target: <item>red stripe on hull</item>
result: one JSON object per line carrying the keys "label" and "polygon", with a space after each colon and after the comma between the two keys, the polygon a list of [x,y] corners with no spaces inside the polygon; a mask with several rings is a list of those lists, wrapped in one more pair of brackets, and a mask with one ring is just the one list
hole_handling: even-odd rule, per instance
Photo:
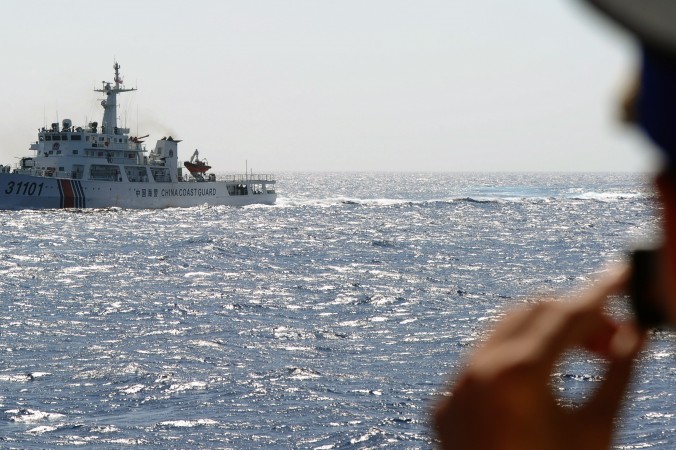
{"label": "red stripe on hull", "polygon": [[62,179],[59,182],[61,186],[64,195],[63,202],[63,208],[75,208],[75,198],[73,189],[71,181]]}

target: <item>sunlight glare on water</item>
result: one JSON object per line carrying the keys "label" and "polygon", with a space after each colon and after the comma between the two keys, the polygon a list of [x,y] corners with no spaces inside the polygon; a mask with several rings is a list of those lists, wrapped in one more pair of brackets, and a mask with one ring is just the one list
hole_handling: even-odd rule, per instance
{"label": "sunlight glare on water", "polygon": [[[358,174],[286,174],[280,178],[277,206],[195,208],[154,211],[105,210],[0,211],[0,289],[3,306],[1,316],[0,417],[2,446],[42,448],[67,445],[138,446],[161,448],[432,448],[427,413],[448,377],[460,367],[463,352],[477,343],[487,326],[507,308],[537,294],[575,289],[599,277],[606,263],[623,259],[626,248],[655,229],[653,197],[643,178],[633,175]],[[672,334],[661,333],[643,361],[640,382],[631,393],[632,405],[622,426],[620,448],[672,448],[675,442],[663,432],[676,426],[669,400],[672,351]],[[573,397],[599,379],[599,368],[586,361],[572,361],[560,376],[561,389]]]}

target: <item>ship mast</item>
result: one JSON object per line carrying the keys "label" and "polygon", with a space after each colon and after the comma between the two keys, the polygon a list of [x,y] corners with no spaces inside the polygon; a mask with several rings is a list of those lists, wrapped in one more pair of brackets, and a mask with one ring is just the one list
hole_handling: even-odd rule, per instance
{"label": "ship mast", "polygon": [[114,83],[104,81],[102,82],[103,86],[101,89],[96,89],[93,91],[106,93],[107,98],[100,103],[104,109],[104,113],[102,121],[102,133],[115,133],[118,127],[117,120],[117,93],[126,92],[137,90],[134,88],[127,89],[122,86],[123,81],[119,73],[120,66],[116,61],[113,66],[115,72]]}

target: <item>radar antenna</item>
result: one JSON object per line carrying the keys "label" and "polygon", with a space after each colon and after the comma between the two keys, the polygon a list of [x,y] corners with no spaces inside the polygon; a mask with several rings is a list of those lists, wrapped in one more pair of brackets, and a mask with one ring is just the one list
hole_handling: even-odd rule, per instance
{"label": "radar antenna", "polygon": [[113,66],[114,72],[114,87],[111,82],[102,81],[103,85],[101,89],[95,89],[94,92],[102,92],[106,94],[106,99],[101,102],[104,109],[104,114],[102,122],[102,130],[110,130],[109,132],[115,133],[118,127],[117,122],[117,94],[124,92],[136,91],[136,88],[123,88],[123,80],[119,72],[120,66],[116,60]]}

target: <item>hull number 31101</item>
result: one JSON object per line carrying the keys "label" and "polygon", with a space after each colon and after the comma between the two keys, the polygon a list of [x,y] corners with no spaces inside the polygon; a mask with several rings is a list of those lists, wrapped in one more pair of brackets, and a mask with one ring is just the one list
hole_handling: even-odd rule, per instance
{"label": "hull number 31101", "polygon": [[28,196],[37,195],[41,195],[45,183],[27,182],[20,182],[10,181],[7,185],[7,187],[4,192],[8,195],[14,194],[19,195],[30,195]]}

